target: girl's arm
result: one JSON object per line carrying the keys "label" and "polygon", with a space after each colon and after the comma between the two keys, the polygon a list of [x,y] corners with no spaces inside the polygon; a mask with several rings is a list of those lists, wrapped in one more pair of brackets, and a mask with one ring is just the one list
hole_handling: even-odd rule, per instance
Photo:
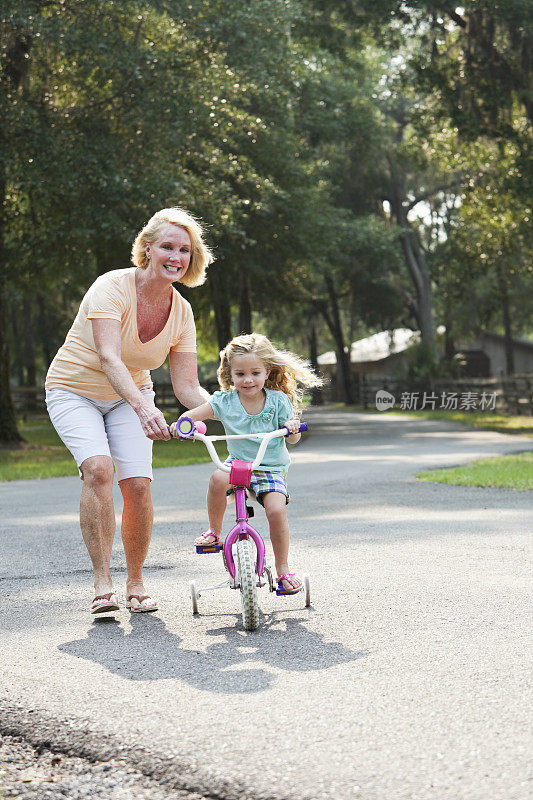
{"label": "girl's arm", "polygon": [[211,419],[215,418],[212,407],[208,401],[194,408],[183,413],[178,420],[170,425],[170,432],[173,437],[177,437],[176,430],[179,420],[183,417],[187,417],[193,420],[194,422],[206,419]]}
{"label": "girl's arm", "polygon": [[293,417],[284,424],[289,430],[296,431],[290,435],[286,437],[286,441],[290,444],[296,444],[300,440],[301,436],[299,429],[301,422],[298,417]]}
{"label": "girl's arm", "polygon": [[179,417],[188,417],[194,421],[201,421],[205,419],[211,419],[215,418],[212,406],[209,402],[206,402],[192,409],[185,412]]}

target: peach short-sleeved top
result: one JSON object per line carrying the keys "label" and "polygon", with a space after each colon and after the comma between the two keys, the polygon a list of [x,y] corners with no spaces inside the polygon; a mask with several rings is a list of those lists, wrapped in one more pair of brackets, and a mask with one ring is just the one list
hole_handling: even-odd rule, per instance
{"label": "peach short-sleeved top", "polygon": [[111,271],[99,277],[85,294],[71,329],[49,368],[45,384],[46,389],[61,388],[89,398],[111,402],[119,397],[110,384],[102,369],[93,336],[91,320],[98,318],[115,319],[121,321],[121,357],[138,388],[152,388],[150,371],[162,365],[170,351],[188,353],[196,353],[196,330],[191,306],[174,287],[171,309],[166,325],[156,337],[145,343],[140,342],[137,325],[137,299],[135,283],[136,267]]}

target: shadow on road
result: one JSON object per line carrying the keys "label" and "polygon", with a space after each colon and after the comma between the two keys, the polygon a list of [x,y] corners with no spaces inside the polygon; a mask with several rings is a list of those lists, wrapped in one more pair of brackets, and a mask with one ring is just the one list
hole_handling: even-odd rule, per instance
{"label": "shadow on road", "polygon": [[247,635],[239,625],[240,616],[235,615],[236,624],[208,630],[206,635],[218,638],[203,651],[182,649],[180,637],[168,630],[164,622],[157,617],[144,615],[131,615],[132,630],[127,633],[119,621],[112,617],[95,620],[86,638],[61,644],[58,648],[61,652],[96,663],[113,673],[128,680],[143,681],[178,679],[205,691],[227,694],[255,693],[268,689],[276,678],[276,671],[282,670],[298,672],[321,670],[367,656],[368,651],[351,651],[338,642],[326,642],[323,636],[306,628],[304,618],[280,618],[275,613],[263,616],[261,630]]}

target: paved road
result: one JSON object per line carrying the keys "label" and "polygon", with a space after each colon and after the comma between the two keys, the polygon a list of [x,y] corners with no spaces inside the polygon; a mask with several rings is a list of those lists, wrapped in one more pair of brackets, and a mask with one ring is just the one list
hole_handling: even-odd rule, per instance
{"label": "paved road", "polygon": [[[120,758],[164,784],[219,798],[407,800],[521,800],[528,797],[527,781],[529,644],[526,617],[530,564],[527,537],[532,528],[531,494],[421,483],[413,475],[422,468],[458,464],[477,456],[531,449],[531,440],[468,429],[449,423],[313,409],[311,436],[294,450],[290,478],[293,565],[310,573],[314,606],[306,610],[300,597],[280,599],[262,590],[263,627],[255,634],[241,629],[238,594],[227,589],[200,598],[201,616],[192,618],[188,592],[189,577],[208,584],[223,577],[218,556],[195,557],[189,543],[204,524],[203,500],[210,469],[206,464],[158,471],[153,485],[157,521],[146,575],[149,589],[161,601],[158,615],[130,615],[123,609],[114,619],[95,621],[87,615],[91,586],[86,554],[77,529],[78,478],[0,484],[2,530],[1,603],[2,732],[20,733],[33,743],[95,759]],[[123,599],[123,561],[118,535],[113,557],[117,586]]]}

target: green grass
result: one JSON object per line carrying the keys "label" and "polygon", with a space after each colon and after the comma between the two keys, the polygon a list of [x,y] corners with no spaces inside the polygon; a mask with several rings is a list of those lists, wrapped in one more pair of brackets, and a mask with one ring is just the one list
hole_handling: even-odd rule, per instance
{"label": "green grass", "polygon": [[[73,459],[60,440],[47,417],[41,416],[20,424],[18,428],[26,441],[21,446],[0,448],[0,482],[24,479],[58,477],[78,474],[77,468]],[[509,417],[493,414],[434,411],[404,412],[396,412],[407,416],[458,421],[471,426],[492,430],[529,436],[533,435],[533,420],[529,417]],[[154,467],[176,466],[209,461],[209,456],[204,446],[198,442],[161,442],[154,442]],[[363,407],[349,407],[338,405],[341,410],[363,411]],[[226,451],[224,443],[217,443],[217,449],[220,455],[225,455]],[[435,476],[438,471],[431,471],[431,475]],[[532,488],[526,486],[509,488]],[[433,477],[425,480],[438,480]]]}
{"label": "green grass", "polygon": [[500,414],[479,412],[440,411],[422,410],[415,412],[398,412],[407,416],[431,419],[441,419],[459,422],[472,427],[504,433],[521,434],[531,437],[533,436],[533,417],[523,416],[508,416]]}
{"label": "green grass", "polygon": [[[78,475],[78,469],[72,457],[59,438],[48,418],[41,417],[19,424],[19,430],[25,441],[21,446],[0,447],[0,482],[27,479],[57,477]],[[210,461],[210,457],[204,445],[199,442],[158,441],[154,443],[154,454],[153,463],[154,467],[162,467],[177,466]],[[226,452],[224,442],[216,444],[220,456],[225,456]]]}
{"label": "green grass", "polygon": [[424,481],[429,481],[455,485],[513,489],[522,491],[533,489],[533,451],[516,454],[477,460],[464,466],[445,469],[437,469],[418,473],[416,477]]}

